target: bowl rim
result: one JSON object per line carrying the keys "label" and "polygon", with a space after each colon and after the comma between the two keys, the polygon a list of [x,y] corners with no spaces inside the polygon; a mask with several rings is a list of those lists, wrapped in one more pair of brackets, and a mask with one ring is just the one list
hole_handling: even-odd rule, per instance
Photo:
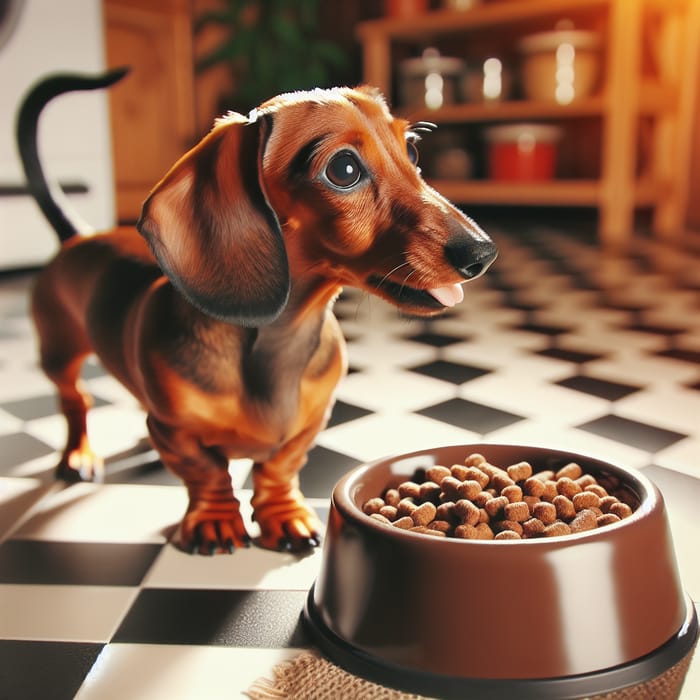
{"label": "bowl rim", "polygon": [[333,490],[331,498],[332,503],[344,517],[349,518],[355,525],[373,530],[379,534],[399,540],[414,541],[418,537],[422,543],[428,535],[405,530],[378,522],[362,511],[351,491],[357,488],[357,482],[365,474],[383,464],[415,459],[447,449],[464,449],[465,457],[484,448],[512,448],[516,450],[535,450],[547,452],[572,461],[581,460],[585,463],[596,462],[608,472],[620,477],[627,487],[632,489],[639,499],[639,504],[632,514],[616,523],[581,532],[549,537],[539,537],[516,540],[470,540],[452,537],[431,537],[431,544],[438,547],[467,546],[512,546],[547,547],[565,542],[577,543],[583,540],[594,540],[607,537],[607,533],[632,526],[641,520],[650,516],[658,507],[665,508],[662,494],[656,485],[639,470],[625,467],[617,463],[592,454],[585,454],[558,447],[545,447],[534,444],[494,443],[469,443],[462,445],[449,444],[400,454],[387,456],[359,465],[340,479]]}

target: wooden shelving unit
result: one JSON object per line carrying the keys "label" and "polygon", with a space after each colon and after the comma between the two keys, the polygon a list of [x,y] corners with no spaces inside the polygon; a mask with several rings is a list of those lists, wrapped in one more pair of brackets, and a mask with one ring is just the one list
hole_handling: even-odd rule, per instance
{"label": "wooden shelving unit", "polygon": [[[493,104],[469,103],[452,105],[436,110],[411,110],[410,119],[424,119],[447,125],[491,124],[519,120],[562,121],[580,118],[601,120],[600,176],[592,180],[558,180],[541,183],[506,183],[484,180],[430,182],[434,187],[459,204],[519,204],[596,207],[599,211],[599,238],[604,245],[621,246],[628,243],[633,233],[635,210],[640,207],[652,207],[654,232],[665,237],[681,234],[687,204],[691,145],[698,78],[698,50],[700,31],[700,2],[690,0],[491,0],[466,11],[435,10],[415,20],[381,19],[359,24],[357,34],[363,46],[364,80],[391,96],[393,71],[392,49],[395,44],[431,44],[445,38],[480,36],[506,31],[527,33],[539,25],[541,29],[551,28],[557,19],[595,12],[602,15],[607,32],[601,92],[565,106],[517,99]],[[641,175],[637,170],[640,119],[647,118],[652,126],[648,162]],[[656,69],[651,77],[642,70],[644,41],[648,43]],[[653,23],[653,32],[644,32],[644,23]]]}

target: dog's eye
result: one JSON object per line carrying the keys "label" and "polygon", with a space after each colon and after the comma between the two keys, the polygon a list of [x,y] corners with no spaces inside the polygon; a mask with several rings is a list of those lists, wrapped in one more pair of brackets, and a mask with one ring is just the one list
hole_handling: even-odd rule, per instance
{"label": "dog's eye", "polygon": [[352,152],[344,151],[335,155],[326,167],[325,174],[330,183],[339,188],[344,189],[348,189],[356,185],[361,179],[363,175],[363,170],[356,156]]}
{"label": "dog's eye", "polygon": [[414,166],[418,164],[419,158],[419,153],[418,149],[416,145],[413,141],[406,141],[408,159]]}

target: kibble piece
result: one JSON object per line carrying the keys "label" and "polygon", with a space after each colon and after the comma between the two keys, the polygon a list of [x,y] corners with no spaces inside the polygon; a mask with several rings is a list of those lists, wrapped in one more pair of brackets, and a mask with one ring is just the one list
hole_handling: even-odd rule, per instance
{"label": "kibble piece", "polygon": [[606,513],[608,514],[603,514],[597,517],[597,523],[599,527],[607,525],[613,524],[620,521],[620,518],[616,515],[612,513]]}
{"label": "kibble piece", "polygon": [[399,503],[397,507],[397,516],[400,518],[406,516],[411,516],[418,506],[409,498],[403,498]]}
{"label": "kibble piece", "polygon": [[376,497],[370,499],[364,503],[363,508],[363,512],[368,515],[371,515],[379,512],[385,505],[385,502],[382,498]]}
{"label": "kibble piece", "polygon": [[596,494],[589,491],[583,491],[573,496],[572,501],[574,507],[577,512],[589,508],[598,508],[600,503],[600,497]]}
{"label": "kibble piece", "polygon": [[491,527],[486,523],[483,522],[476,525],[477,539],[484,540],[490,540],[494,538],[494,533]]}
{"label": "kibble piece", "polygon": [[414,510],[411,514],[411,516],[416,526],[426,526],[435,519],[437,508],[433,503],[425,502]]}
{"label": "kibble piece", "polygon": [[554,498],[558,495],[557,486],[557,482],[553,480],[548,480],[544,482],[545,489],[540,499],[550,502],[552,502]]}
{"label": "kibble piece", "polygon": [[479,509],[480,517],[479,522],[482,523],[489,523],[491,519],[488,513],[485,509],[486,508],[481,508]]}
{"label": "kibble piece", "polygon": [[571,500],[565,496],[559,495],[554,498],[553,503],[556,509],[557,518],[564,521],[568,521],[574,518],[576,514],[575,508]]}
{"label": "kibble piece", "polygon": [[631,516],[633,511],[630,506],[625,503],[620,502],[611,505],[609,509],[609,513],[616,515],[621,519]]}
{"label": "kibble piece", "polygon": [[482,492],[482,486],[478,481],[472,480],[468,480],[461,483],[457,491],[460,498],[467,499],[472,499]]}
{"label": "kibble piece", "polygon": [[555,479],[559,480],[563,478],[567,478],[573,480],[577,479],[582,476],[583,472],[581,466],[574,462],[571,462],[558,470],[555,474]]}
{"label": "kibble piece", "polygon": [[447,502],[441,504],[437,506],[436,513],[436,519],[445,521],[452,522],[456,520],[456,516],[454,514],[454,502]]}
{"label": "kibble piece", "polygon": [[420,485],[419,496],[419,501],[424,502],[429,501],[437,504],[439,501],[441,490],[441,486],[434,482],[430,481],[426,481]]}
{"label": "kibble piece", "polygon": [[611,506],[615,504],[620,502],[619,499],[612,495],[608,495],[600,499],[600,503],[599,506],[604,513],[609,512]]}
{"label": "kibble piece", "polygon": [[532,475],[543,482],[554,480],[555,476],[554,471],[550,470],[543,470]]}
{"label": "kibble piece", "polygon": [[544,532],[545,526],[543,522],[537,518],[533,517],[522,523],[523,531],[523,536],[528,538],[541,536]]}
{"label": "kibble piece", "polygon": [[434,520],[427,525],[428,529],[434,530],[438,530],[448,535],[452,530],[453,528],[450,522],[439,520]]}
{"label": "kibble piece", "polygon": [[521,535],[511,530],[503,530],[494,536],[494,540],[521,540]]}
{"label": "kibble piece", "polygon": [[379,514],[391,521],[395,520],[397,516],[397,508],[389,505],[385,505],[379,510]]}
{"label": "kibble piece", "polygon": [[597,485],[597,482],[594,476],[590,474],[584,474],[575,480],[580,487],[585,490],[588,486]]}
{"label": "kibble piece", "polygon": [[521,488],[516,484],[506,487],[501,491],[501,495],[506,497],[512,503],[521,502],[523,498],[523,493]]}
{"label": "kibble piece", "polygon": [[590,484],[583,487],[585,492],[591,492],[596,494],[601,499],[609,495],[608,494],[607,490],[599,484],[595,483],[596,484]]}
{"label": "kibble piece", "polygon": [[531,496],[525,495],[527,496],[523,496],[523,500],[528,506],[531,514],[536,504],[541,502],[540,498],[535,496]]}
{"label": "kibble piece", "polygon": [[478,453],[473,453],[466,458],[464,462],[465,466],[478,466],[482,464],[486,463],[486,458],[482,454]]}
{"label": "kibble piece", "polygon": [[415,525],[413,519],[409,516],[405,516],[399,518],[392,523],[396,527],[403,529],[412,529]]}
{"label": "kibble piece", "polygon": [[521,501],[522,502],[511,502],[504,506],[504,515],[507,521],[523,522],[530,518],[530,512],[527,504]]}
{"label": "kibble piece", "polygon": [[489,481],[489,477],[483,471],[476,467],[466,467],[466,475],[465,480],[472,480],[476,481],[480,484],[482,489],[487,488]]}
{"label": "kibble piece", "polygon": [[391,521],[389,519],[382,515],[377,512],[372,514],[371,513],[370,518],[382,524],[388,525],[392,525]]}
{"label": "kibble piece", "polygon": [[543,501],[534,506],[532,513],[532,515],[546,525],[554,523],[557,518],[557,512],[555,504]]}
{"label": "kibble piece", "polygon": [[562,536],[571,534],[571,530],[569,526],[565,523],[560,521],[556,521],[551,524],[546,526],[543,534],[548,537],[558,536]]}
{"label": "kibble piece", "polygon": [[410,532],[415,532],[421,534],[425,534],[433,536],[442,537],[446,537],[445,533],[438,530],[432,530],[425,526],[417,526],[409,529]]}
{"label": "kibble piece", "polygon": [[431,467],[426,470],[426,478],[434,483],[441,484],[442,480],[447,476],[451,475],[450,469],[444,466],[436,465]]}
{"label": "kibble piece", "polygon": [[486,491],[482,491],[472,500],[474,504],[480,508],[483,508],[488,501],[494,498],[494,496]]}
{"label": "kibble piece", "polygon": [[508,476],[515,482],[526,480],[531,477],[533,472],[531,464],[528,462],[524,461],[508,466],[506,469]]}
{"label": "kibble piece", "polygon": [[524,484],[524,493],[531,496],[541,497],[545,490],[545,486],[544,481],[533,476],[527,479]]}
{"label": "kibble piece", "polygon": [[523,528],[521,523],[513,521],[505,520],[501,520],[503,521],[498,521],[492,524],[492,528],[495,533],[500,532],[504,530],[508,530],[513,531],[520,535],[524,534],[523,533]]}
{"label": "kibble piece", "polygon": [[401,497],[397,489],[390,489],[385,492],[384,499],[387,505],[397,507],[401,499]]}
{"label": "kibble piece", "polygon": [[455,537],[462,539],[476,539],[479,537],[479,533],[477,529],[474,525],[467,524],[463,524],[457,526],[454,531]]}
{"label": "kibble piece", "polygon": [[452,476],[447,476],[442,481],[440,485],[446,499],[453,501],[459,500],[460,497],[459,492],[459,487],[462,482]]}
{"label": "kibble piece", "polygon": [[499,473],[494,474],[491,478],[491,484],[498,492],[502,492],[504,488],[514,485],[515,482],[512,480],[504,470],[499,470]]}
{"label": "kibble piece", "polygon": [[461,481],[466,481],[469,467],[459,464],[453,464],[450,468],[451,475]]}
{"label": "kibble piece", "polygon": [[595,514],[591,510],[585,509],[579,512],[576,516],[569,524],[569,526],[572,532],[581,532],[597,528],[597,519]]}
{"label": "kibble piece", "polygon": [[407,481],[402,483],[398,487],[399,494],[403,500],[403,498],[409,498],[418,499],[420,494],[420,485],[412,481]]}
{"label": "kibble piece", "polygon": [[574,480],[568,477],[562,477],[555,482],[556,484],[557,493],[565,496],[571,499],[583,490]]}
{"label": "kibble piece", "polygon": [[453,514],[459,519],[461,523],[468,524],[475,526],[480,520],[480,509],[469,500],[467,499],[461,499],[454,504]]}
{"label": "kibble piece", "polygon": [[492,518],[498,516],[509,502],[505,496],[498,496],[493,498],[485,504],[484,509],[488,514]]}

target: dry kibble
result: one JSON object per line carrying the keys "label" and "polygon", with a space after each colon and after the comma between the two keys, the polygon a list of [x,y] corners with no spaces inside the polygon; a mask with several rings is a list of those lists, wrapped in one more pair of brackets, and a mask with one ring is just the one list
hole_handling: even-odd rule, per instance
{"label": "dry kibble", "polygon": [[555,474],[555,480],[560,480],[563,478],[567,478],[573,480],[580,478],[582,476],[583,472],[582,468],[576,462],[571,462],[558,470]]}
{"label": "dry kibble", "polygon": [[482,454],[478,453],[473,453],[466,458],[464,462],[465,466],[478,466],[482,464],[486,463],[486,458]]}
{"label": "dry kibble", "polygon": [[399,503],[397,507],[397,516],[400,518],[406,516],[411,516],[418,506],[409,498],[403,498]]}
{"label": "dry kibble", "polygon": [[600,527],[607,525],[613,524],[620,521],[620,518],[616,515],[612,513],[608,513],[606,514],[602,514],[597,517],[597,525]]}
{"label": "dry kibble", "polygon": [[524,461],[508,466],[506,472],[511,479],[516,482],[526,480],[531,477],[533,472],[531,464],[528,462]]}
{"label": "dry kibble", "polygon": [[543,501],[534,506],[532,513],[532,515],[546,525],[554,523],[557,518],[557,512],[555,504]]}
{"label": "dry kibble", "polygon": [[468,480],[461,483],[457,490],[460,498],[473,500],[482,490],[482,486],[478,481],[472,480]]}
{"label": "dry kibble", "polygon": [[390,520],[377,512],[370,514],[370,518],[376,521],[382,523],[380,524],[390,525],[392,524]]}
{"label": "dry kibble", "polygon": [[522,502],[511,502],[504,506],[504,515],[507,521],[523,522],[530,518],[530,512],[526,503]]}
{"label": "dry kibble", "polygon": [[395,520],[397,516],[397,508],[389,505],[385,505],[377,512],[381,515],[391,521]]}
{"label": "dry kibble", "polygon": [[620,502],[611,505],[608,512],[617,516],[621,519],[628,517],[632,515],[632,510],[630,506],[625,503]]}
{"label": "dry kibble", "polygon": [[499,496],[493,498],[485,504],[484,509],[488,514],[492,518],[499,516],[505,507],[509,502],[505,496]]}
{"label": "dry kibble", "polygon": [[432,503],[426,502],[416,508],[411,514],[411,516],[416,526],[426,526],[435,519],[435,517],[437,510],[436,506]]}
{"label": "dry kibble", "polygon": [[397,489],[390,489],[385,492],[384,499],[387,505],[397,507],[401,499],[401,497]]}
{"label": "dry kibble", "polygon": [[556,509],[557,518],[564,521],[568,521],[574,518],[576,514],[575,508],[571,500],[561,494],[554,498],[553,504]]}
{"label": "dry kibble", "polygon": [[393,525],[401,529],[410,529],[414,527],[414,523],[413,519],[409,516],[406,516],[399,518],[393,522]]}
{"label": "dry kibble", "polygon": [[475,526],[480,520],[480,509],[470,501],[466,499],[461,499],[454,504],[453,514],[458,518],[461,523],[468,524]]}
{"label": "dry kibble", "polygon": [[430,481],[426,481],[420,485],[419,496],[419,501],[424,502],[429,501],[437,504],[439,501],[441,490],[441,486],[434,482]]}
{"label": "dry kibble", "polygon": [[560,536],[583,532],[615,523],[632,514],[638,503],[630,489],[626,490],[620,478],[605,473],[597,479],[593,474],[585,473],[579,464],[572,462],[555,471],[543,470],[533,473],[533,465],[525,461],[512,464],[505,468],[489,463],[483,455],[475,453],[466,458],[464,464],[455,464],[450,467],[435,465],[426,469],[417,469],[412,477],[395,488],[388,488],[381,497],[370,498],[362,506],[362,511],[377,522],[421,534],[462,539],[513,539]]}
{"label": "dry kibble", "polygon": [[597,519],[595,514],[591,510],[585,509],[579,512],[576,516],[569,524],[569,526],[572,532],[580,532],[597,528]]}
{"label": "dry kibble", "polygon": [[543,534],[548,537],[558,536],[562,536],[571,534],[571,530],[569,526],[565,523],[560,521],[556,521],[551,524],[546,526]]}
{"label": "dry kibble", "polygon": [[527,479],[524,484],[524,493],[530,496],[541,497],[545,490],[545,485],[544,481],[533,476]]}
{"label": "dry kibble", "polygon": [[533,517],[522,523],[523,531],[523,536],[528,538],[541,536],[544,532],[545,526],[543,522],[537,518]]}
{"label": "dry kibble", "polygon": [[368,515],[371,515],[377,513],[385,506],[385,501],[381,498],[377,497],[367,500],[363,506],[363,512]]}
{"label": "dry kibble", "polygon": [[517,484],[513,484],[515,485],[505,487],[501,492],[501,495],[507,497],[510,503],[521,502],[523,499],[523,493],[521,488]]}
{"label": "dry kibble", "polygon": [[568,477],[562,477],[555,482],[556,484],[557,493],[565,496],[571,499],[578,493],[582,492],[582,488],[572,479]]}
{"label": "dry kibble", "polygon": [[420,494],[420,487],[417,483],[410,481],[406,481],[398,486],[399,495],[403,498],[409,498],[418,499]]}
{"label": "dry kibble", "polygon": [[426,470],[426,478],[434,483],[441,484],[442,480],[447,476],[451,475],[450,469],[444,466],[436,465],[431,467]]}
{"label": "dry kibble", "polygon": [[463,524],[456,527],[454,532],[455,537],[462,539],[476,539],[479,537],[479,533],[477,529],[474,525],[467,524]]}
{"label": "dry kibble", "polygon": [[577,512],[586,509],[595,507],[598,508],[600,503],[600,497],[595,493],[588,491],[583,491],[573,496],[572,501],[574,507]]}

